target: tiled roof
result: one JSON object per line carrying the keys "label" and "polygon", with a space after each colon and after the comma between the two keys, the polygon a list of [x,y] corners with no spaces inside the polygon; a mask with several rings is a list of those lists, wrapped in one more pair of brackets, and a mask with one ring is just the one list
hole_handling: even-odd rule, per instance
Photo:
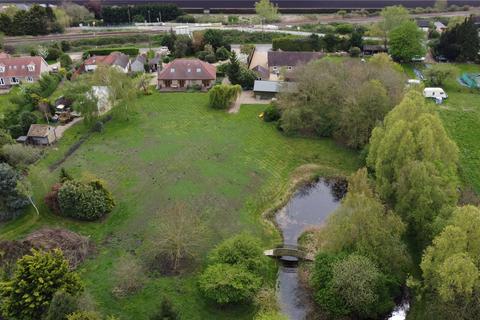
{"label": "tiled roof", "polygon": [[163,70],[159,72],[158,77],[159,80],[216,80],[216,67],[208,63],[202,61],[198,59],[175,59],[166,66]]}
{"label": "tiled roof", "polygon": [[279,51],[268,51],[268,67],[277,66],[295,66],[301,64],[306,64],[313,60],[320,59],[324,54],[320,52],[301,52]]}
{"label": "tiled roof", "polygon": [[113,52],[106,56],[93,56],[85,60],[84,64],[87,65],[100,65],[100,64],[112,66],[113,65],[117,65],[123,68],[127,66],[129,61],[129,57],[126,55],[122,53],[118,52]]}
{"label": "tiled roof", "polygon": [[261,76],[262,80],[268,80],[269,78],[269,70],[260,65],[258,65],[251,69],[256,72]]}
{"label": "tiled roof", "polygon": [[[42,64],[46,64],[44,65],[47,66],[47,64],[43,58],[39,56],[26,56],[22,57],[8,57],[0,58],[0,69],[4,68],[3,72],[0,71],[0,77],[22,77],[22,78],[30,76],[35,77],[39,77],[42,71]],[[33,66],[33,70],[29,72],[29,66]]]}
{"label": "tiled roof", "polygon": [[47,137],[49,133],[50,127],[51,126],[46,125],[36,124],[32,124],[29,129],[28,133],[27,134],[28,137]]}

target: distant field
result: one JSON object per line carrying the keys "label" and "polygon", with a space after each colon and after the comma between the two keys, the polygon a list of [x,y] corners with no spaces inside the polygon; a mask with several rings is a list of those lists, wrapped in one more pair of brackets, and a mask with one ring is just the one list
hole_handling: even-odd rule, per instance
{"label": "distant field", "polygon": [[133,296],[123,299],[115,299],[111,293],[115,279],[113,271],[120,258],[124,253],[137,250],[150,224],[174,203],[182,202],[207,215],[210,241],[201,251],[202,259],[211,247],[223,239],[242,232],[248,232],[261,238],[266,246],[279,242],[279,234],[264,224],[260,214],[285,194],[287,183],[295,169],[304,164],[315,163],[321,166],[324,174],[350,173],[359,166],[357,154],[335,145],[332,140],[320,139],[286,138],[273,125],[264,123],[258,116],[265,106],[243,105],[240,114],[229,114],[206,107],[208,95],[201,93],[155,93],[138,100],[138,112],[127,122],[112,121],[107,124],[104,133],[95,134],[62,164],[76,177],[95,176],[104,180],[113,193],[118,203],[114,211],[105,221],[90,223],[74,222],[48,213],[43,203],[44,195],[58,178],[59,168],[51,173],[49,166],[62,157],[67,149],[86,132],[81,124],[70,129],[60,143],[30,171],[35,197],[43,214],[38,218],[31,212],[18,220],[0,227],[0,236],[7,238],[16,238],[43,225],[67,227],[90,237],[98,244],[98,254],[81,268],[81,274],[86,283],[87,289],[99,303],[99,308],[106,313],[122,315],[122,319],[147,320],[159,306],[162,295],[168,295],[179,308],[183,319],[252,319],[252,309],[244,307],[218,309],[210,305],[198,294],[195,275],[175,277],[150,277],[145,288]]}

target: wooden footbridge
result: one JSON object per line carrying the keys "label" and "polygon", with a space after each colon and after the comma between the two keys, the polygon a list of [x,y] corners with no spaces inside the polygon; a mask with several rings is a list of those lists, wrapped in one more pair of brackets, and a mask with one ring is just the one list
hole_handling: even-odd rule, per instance
{"label": "wooden footbridge", "polygon": [[291,260],[291,258],[295,258],[299,260],[312,261],[314,260],[314,255],[308,253],[302,248],[296,245],[292,245],[282,244],[275,248],[264,251],[264,255],[271,257],[277,258],[281,260]]}

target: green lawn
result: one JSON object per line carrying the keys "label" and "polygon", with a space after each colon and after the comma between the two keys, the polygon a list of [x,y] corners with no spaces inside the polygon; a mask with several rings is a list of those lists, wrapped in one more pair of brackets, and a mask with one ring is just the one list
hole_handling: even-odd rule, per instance
{"label": "green lawn", "polygon": [[183,319],[252,319],[252,310],[248,308],[218,309],[205,302],[197,291],[195,274],[173,277],[151,277],[143,290],[126,299],[116,299],[111,295],[114,279],[114,267],[121,255],[138,248],[151,221],[174,203],[183,202],[198,212],[207,213],[211,241],[202,252],[202,257],[215,243],[240,232],[248,232],[260,237],[267,246],[279,241],[278,233],[262,221],[261,214],[285,194],[288,183],[297,167],[311,163],[319,164],[319,174],[347,174],[359,167],[358,154],[343,149],[330,140],[320,139],[286,138],[273,125],[262,122],[258,117],[264,106],[244,104],[240,113],[233,115],[207,108],[207,95],[199,93],[156,94],[138,99],[138,112],[125,122],[113,120],[106,125],[104,132],[94,134],[62,164],[76,177],[95,176],[105,181],[117,200],[117,205],[113,213],[102,222],[84,223],[63,219],[48,212],[42,202],[43,197],[58,177],[59,167],[51,173],[49,166],[63,157],[67,149],[85,133],[82,124],[70,129],[60,143],[30,171],[36,201],[40,203],[41,215],[37,217],[31,212],[11,223],[0,226],[0,235],[5,238],[17,238],[43,225],[66,227],[92,237],[97,244],[98,254],[80,269],[88,291],[96,300],[100,309],[106,313],[122,315],[122,319],[146,319],[159,307],[161,295],[168,295],[179,308]]}
{"label": "green lawn", "polygon": [[[456,78],[446,82],[444,87],[449,97],[439,109],[440,115],[448,132],[457,144],[460,150],[460,171],[462,179],[466,184],[471,186],[480,195],[480,90],[473,90],[460,86]],[[463,72],[473,72],[480,73],[480,66],[469,64],[456,64],[458,76]]]}
{"label": "green lawn", "polygon": [[9,92],[10,93],[0,95],[0,119],[2,119],[7,112],[13,110],[15,107],[15,105],[10,102],[10,99],[14,93],[13,91],[16,89],[14,89]]}

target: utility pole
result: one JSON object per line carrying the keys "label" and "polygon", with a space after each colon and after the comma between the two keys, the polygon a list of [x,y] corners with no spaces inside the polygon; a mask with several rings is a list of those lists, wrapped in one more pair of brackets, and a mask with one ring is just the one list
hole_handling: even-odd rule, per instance
{"label": "utility pole", "polygon": [[149,23],[151,23],[150,12],[150,10],[148,10],[148,15]]}

